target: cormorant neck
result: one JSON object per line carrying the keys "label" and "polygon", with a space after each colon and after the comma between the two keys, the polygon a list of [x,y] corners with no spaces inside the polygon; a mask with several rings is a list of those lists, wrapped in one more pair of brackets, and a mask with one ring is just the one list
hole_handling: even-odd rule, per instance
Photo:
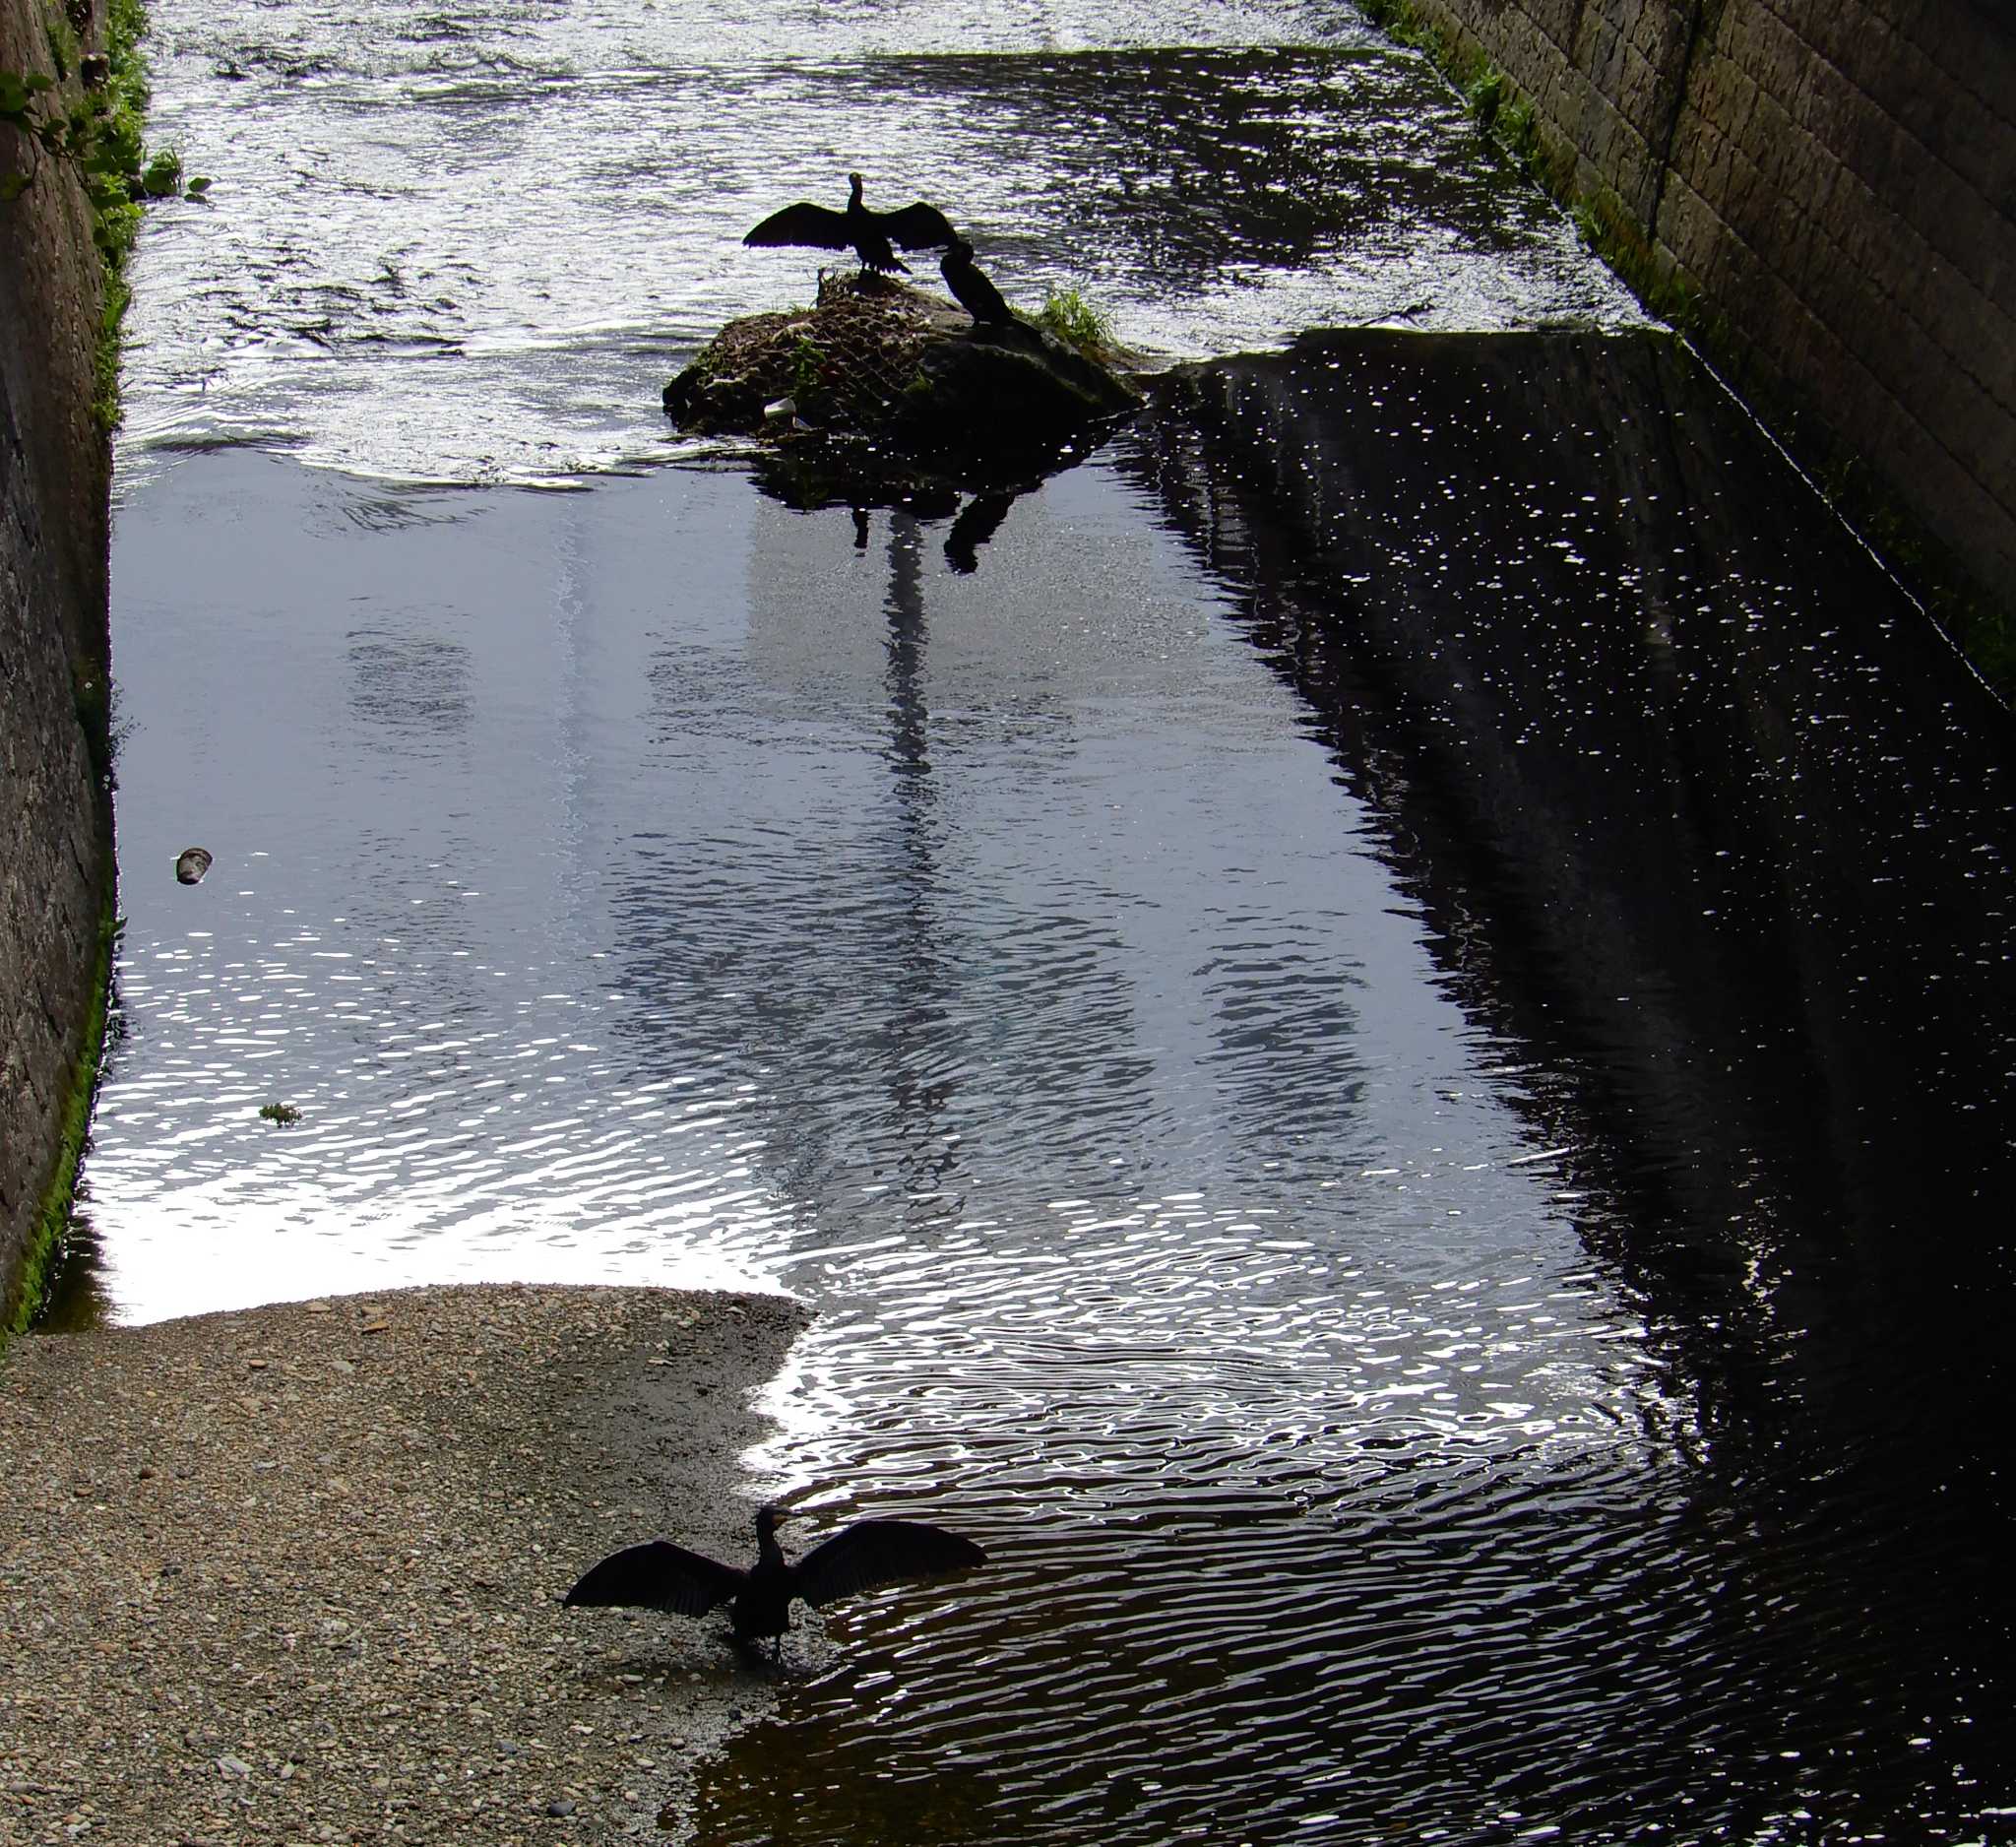
{"label": "cormorant neck", "polygon": [[863,202],[863,177],[859,172],[850,173],[850,209],[861,206]]}
{"label": "cormorant neck", "polygon": [[756,1516],[756,1527],[759,1560],[782,1560],[782,1549],[776,1537],[777,1514],[773,1508],[767,1506],[760,1508]]}

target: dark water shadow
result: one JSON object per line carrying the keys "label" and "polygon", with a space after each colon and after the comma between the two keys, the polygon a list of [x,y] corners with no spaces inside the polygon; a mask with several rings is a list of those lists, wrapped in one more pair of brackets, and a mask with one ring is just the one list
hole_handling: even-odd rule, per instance
{"label": "dark water shadow", "polygon": [[[1204,367],[1111,452],[1236,607],[1232,618],[1299,700],[1428,929],[1440,980],[1504,1053],[1587,1247],[1644,1316],[1650,1354],[1690,1415],[1641,1433],[1669,1468],[1493,1463],[1389,1437],[1363,1481],[1327,1483],[1324,1515],[1170,1505],[1093,1530],[1044,1509],[1059,1464],[1032,1458],[1030,1526],[914,1637],[869,1625],[818,1686],[787,1689],[774,1738],[740,1742],[700,1783],[709,1839],[907,1837],[918,1841],[1443,1838],[1712,1839],[1975,1838],[2016,1785],[2006,1484],[2008,1236],[1993,1206],[2011,1178],[2011,839],[2004,716],[1715,384],[1660,339],[1312,337],[1291,354]],[[927,763],[904,709],[905,649],[922,645],[892,544],[892,760]],[[990,1778],[977,1810],[893,1803],[954,1745]],[[1261,1641],[1213,1629],[1214,1600],[1241,1581],[1275,1618]],[[918,903],[936,889],[926,782],[909,803]],[[876,1709],[897,1653],[928,1717]],[[1181,1644],[1123,1615],[1151,1580]]]}
{"label": "dark water shadow", "polygon": [[[116,1309],[110,1291],[103,1241],[92,1216],[90,1173],[91,1140],[88,1132],[79,1162],[68,1217],[49,1259],[40,1300],[30,1325],[32,1332],[48,1334],[78,1333],[111,1324]],[[127,1034],[126,1020],[120,1001],[117,970],[113,970],[107,1000],[107,1013],[96,1087],[101,1089],[108,1079]]]}
{"label": "dark water shadow", "polygon": [[106,1326],[113,1320],[114,1306],[108,1293],[102,1242],[90,1217],[86,1200],[79,1198],[49,1269],[43,1300],[32,1323],[32,1332],[47,1334],[70,1334]]}
{"label": "dark water shadow", "polygon": [[804,514],[845,506],[853,516],[853,549],[868,549],[871,512],[885,509],[898,520],[926,526],[951,521],[942,548],[948,563],[963,576],[978,571],[980,551],[1001,529],[1016,501],[1097,454],[1128,419],[1105,417],[1067,437],[1039,444],[994,445],[980,433],[966,454],[916,455],[889,441],[811,434],[759,448],[752,461],[751,480],[766,497]]}
{"label": "dark water shadow", "polygon": [[[1131,461],[1210,566],[1246,598],[1248,633],[1306,695],[1349,779],[1387,820],[1396,860],[1424,894],[1464,995],[1580,1072],[1644,1188],[1665,1199],[1691,1260],[1713,1266],[1807,1255],[1880,1320],[1954,1313],[1982,1281],[2008,1277],[2008,1236],[1990,1204],[2015,1168],[2004,1109],[2016,1082],[2016,927],[2008,717],[1725,395],[1672,345],[1656,336],[1311,336],[1291,357],[1234,361],[1193,374]],[[1952,1372],[2004,1388],[1999,1342],[1947,1355]]]}
{"label": "dark water shadow", "polygon": [[2005,1332],[2016,1294],[2005,1201],[2016,1178],[2016,837],[2008,716],[1720,388],[1677,347],[1659,337],[1335,335],[1190,373],[1123,458],[1207,567],[1241,598],[1248,638],[1303,696],[1345,781],[1375,814],[1391,864],[1425,912],[1449,987],[1544,1073],[1527,1105],[1625,1215],[1585,1223],[1585,1239],[1646,1304],[1656,1337],[1702,1406],[1695,1488],[1702,1518],[1753,1522],[1758,1555],[1892,1635],[1900,1685],[1968,1691],[1971,1766],[2016,1774],[2007,1669],[2016,1606],[2006,1568],[2013,1506],[2001,1455],[2016,1380]]}
{"label": "dark water shadow", "polygon": [[[974,146],[969,160],[1004,170],[1034,168],[1030,181],[1053,195],[1054,236],[1097,256],[1104,268],[1159,273],[1176,286],[1268,269],[1298,271],[1338,247],[1381,242],[1388,234],[1451,233],[1507,249],[1517,246],[1535,213],[1532,193],[1478,141],[1465,136],[1452,159],[1448,94],[1424,64],[1380,48],[1162,48],[1014,56],[877,59],[873,77],[881,98],[910,98],[922,109],[956,98]],[[1033,250],[1013,235],[986,240],[1006,258]]]}
{"label": "dark water shadow", "polygon": [[734,1748],[740,1756],[822,1764],[815,1781],[772,1777],[738,1789],[703,1778],[693,1813],[691,1840],[761,1838],[783,1847],[825,1847],[834,1841],[880,1842],[982,1843],[1000,1840],[1001,1792],[996,1782],[954,1751],[926,1764],[872,1756],[872,1741],[853,1740],[851,1753],[825,1741],[808,1741],[801,1727],[774,1719],[737,1736]]}

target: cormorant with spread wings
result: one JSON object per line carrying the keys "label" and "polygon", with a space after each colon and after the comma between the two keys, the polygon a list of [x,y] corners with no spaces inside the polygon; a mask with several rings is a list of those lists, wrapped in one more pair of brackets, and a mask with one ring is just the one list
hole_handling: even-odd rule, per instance
{"label": "cormorant with spread wings", "polygon": [[617,1552],[591,1568],[567,1594],[565,1605],[638,1607],[696,1617],[731,1602],[735,1639],[741,1642],[780,1636],[789,1628],[789,1606],[794,1597],[816,1608],[882,1585],[919,1579],[985,1561],[985,1553],[971,1541],[920,1521],[860,1520],[818,1546],[793,1564],[787,1561],[776,1537],[777,1511],[766,1505],[756,1514],[757,1560],[748,1570],[727,1565],[664,1540],[645,1542]]}
{"label": "cormorant with spread wings", "polygon": [[892,212],[877,212],[864,207],[862,174],[850,173],[850,197],[845,213],[802,201],[773,213],[744,236],[745,245],[771,246],[797,245],[837,250],[852,247],[865,271],[910,273],[908,267],[894,254],[894,245],[910,250],[949,246],[958,240],[951,223],[935,208],[921,201]]}

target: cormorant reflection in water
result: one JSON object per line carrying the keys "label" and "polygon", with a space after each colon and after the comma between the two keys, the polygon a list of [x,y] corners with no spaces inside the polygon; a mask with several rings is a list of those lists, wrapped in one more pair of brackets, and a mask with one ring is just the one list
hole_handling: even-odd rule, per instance
{"label": "cormorant reflection in water", "polygon": [[[978,568],[977,550],[992,539],[1021,493],[1013,490],[974,494],[956,515],[942,550],[949,564],[958,574],[973,575]],[[853,549],[867,551],[871,534],[871,508],[855,503],[850,507],[853,530]]]}
{"label": "cormorant reflection in water", "polygon": [[956,572],[969,575],[977,571],[977,549],[991,540],[1019,495],[1012,490],[975,495],[956,518],[944,546],[944,554]]}

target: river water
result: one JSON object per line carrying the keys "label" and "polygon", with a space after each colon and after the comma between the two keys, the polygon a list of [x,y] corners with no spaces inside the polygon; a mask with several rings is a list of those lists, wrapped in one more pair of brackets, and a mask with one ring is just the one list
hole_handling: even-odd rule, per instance
{"label": "river water", "polygon": [[[1708,376],[1654,336],[1555,216],[1496,165],[1433,77],[1333,6],[801,7],[749,16],[695,1],[468,8],[159,0],[156,130],[216,180],[215,205],[158,209],[143,240],[113,562],[123,915],[117,1039],[88,1167],[94,1292],[129,1320],[402,1282],[504,1278],[786,1287],[816,1306],[751,1482],[818,1518],[909,1510],[972,1532],[995,1562],[954,1586],[851,1606],[800,1648],[778,1708],[704,1772],[698,1839],[720,1842],[2016,1839],[2004,1485],[2010,817],[1994,709]],[[923,194],[953,213],[1014,300],[1080,285],[1160,361],[1224,356],[1075,470],[963,527],[923,510],[796,512],[764,494],[743,458],[675,441],[656,393],[720,320],[807,293],[807,253],[744,251],[739,229],[860,164],[885,205]],[[217,856],[199,887],[170,873],[188,844]]]}

